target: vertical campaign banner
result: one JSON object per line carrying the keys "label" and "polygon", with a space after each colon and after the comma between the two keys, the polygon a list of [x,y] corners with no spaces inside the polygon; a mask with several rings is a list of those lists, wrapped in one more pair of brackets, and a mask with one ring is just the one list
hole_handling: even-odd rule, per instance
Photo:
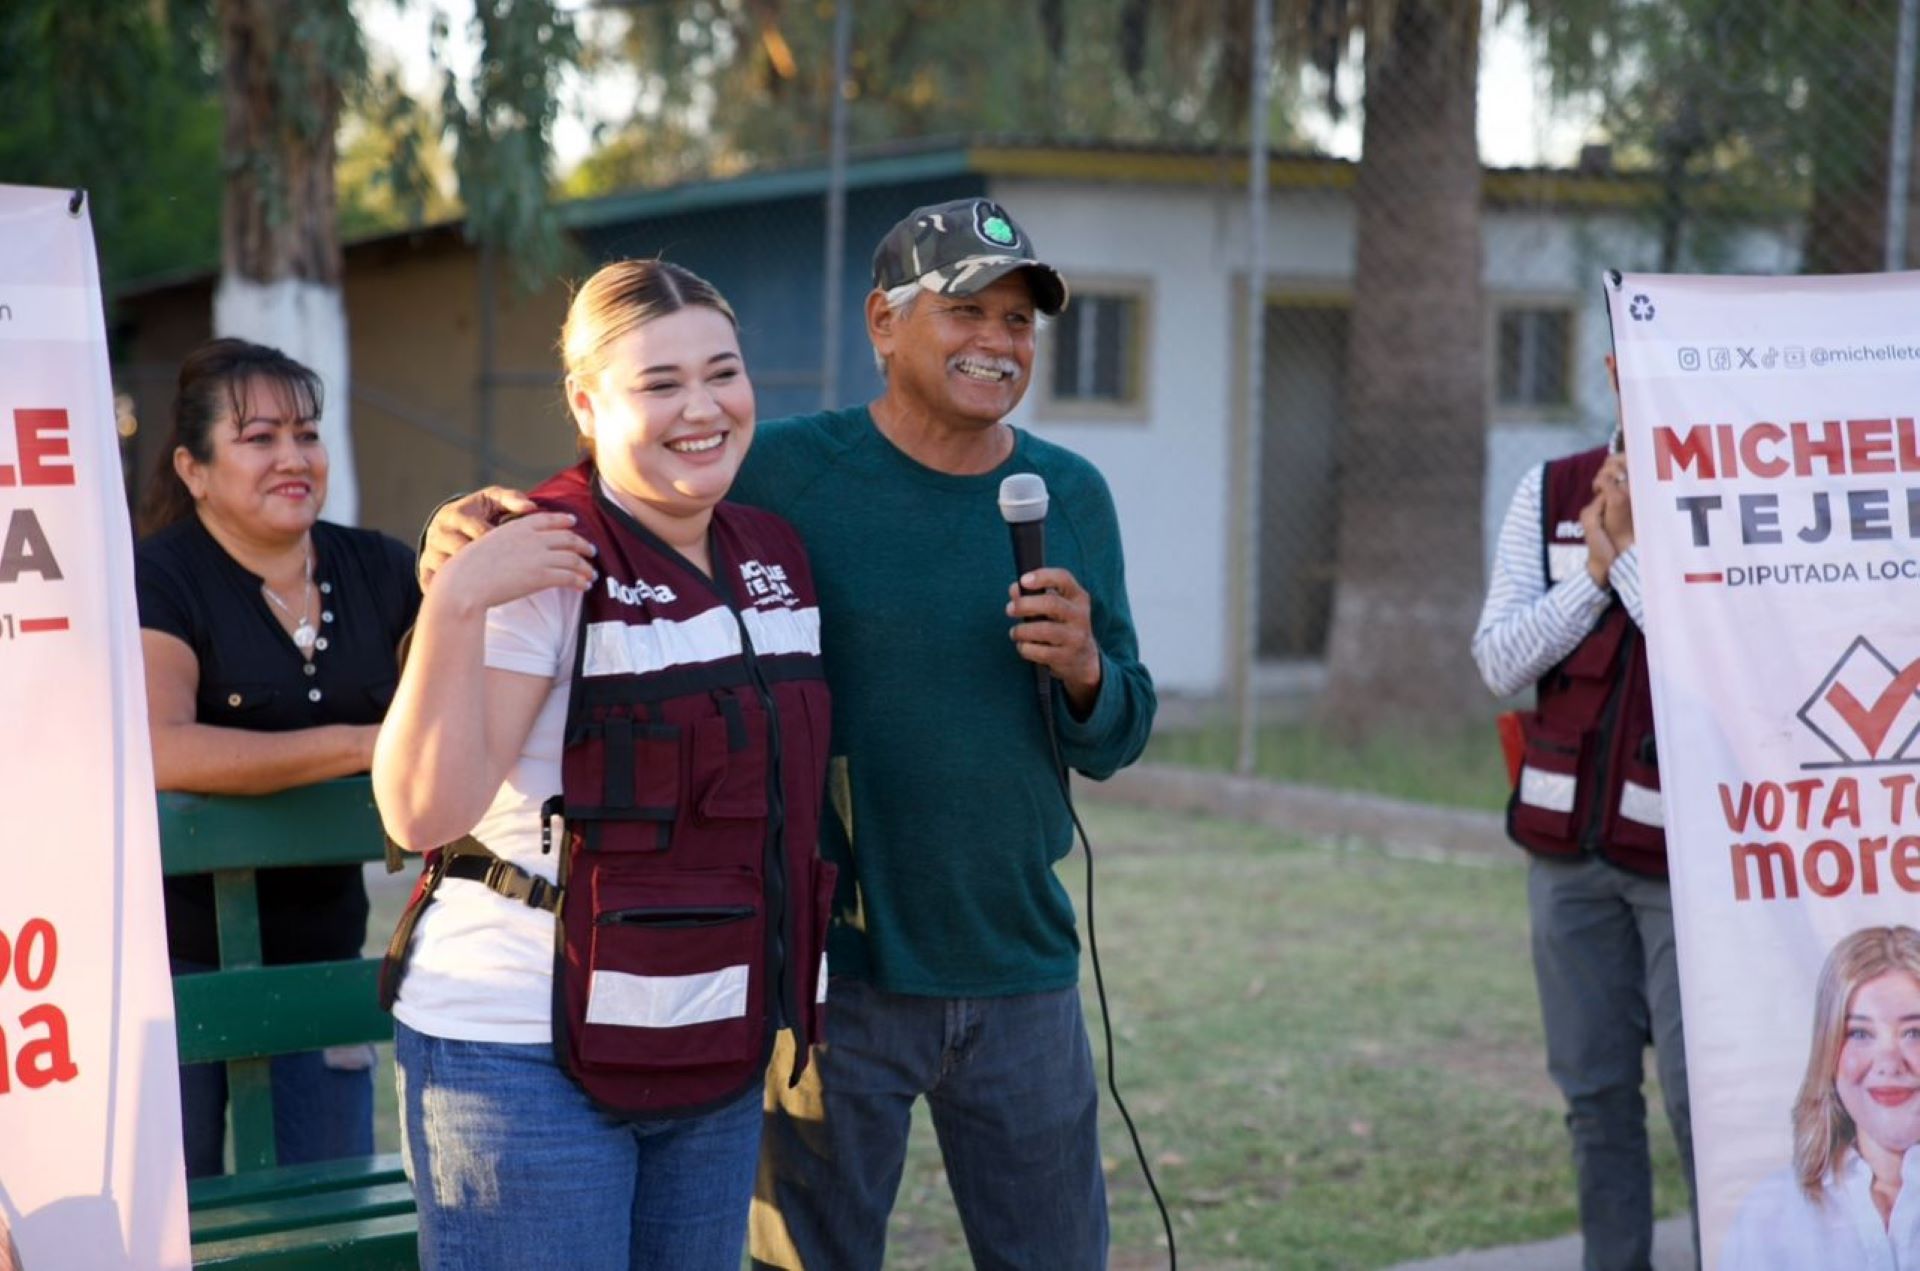
{"label": "vertical campaign banner", "polygon": [[87,208],[69,192],[0,186],[0,1267],[12,1260],[20,1271],[110,1271],[189,1267],[172,998],[165,941],[156,819],[132,570],[131,538],[122,484],[98,273]]}
{"label": "vertical campaign banner", "polygon": [[1615,340],[1634,527],[1640,558],[1680,966],[1705,1268],[1729,1271],[1915,1266],[1920,1234],[1920,1138],[1920,430],[1920,274],[1824,278],[1711,278],[1610,275],[1606,285]]}

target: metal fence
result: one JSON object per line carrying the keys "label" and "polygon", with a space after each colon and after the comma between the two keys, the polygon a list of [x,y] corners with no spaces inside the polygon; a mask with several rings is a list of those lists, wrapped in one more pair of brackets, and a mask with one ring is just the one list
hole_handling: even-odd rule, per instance
{"label": "metal fence", "polygon": [[[756,83],[779,109],[715,108],[742,142],[734,161],[765,162],[769,147],[807,145],[837,155],[944,131],[1214,157],[1205,197],[1170,213],[1216,244],[1218,295],[1235,357],[1191,360],[1166,296],[1098,286],[1098,275],[1148,273],[1123,245],[1068,252],[1095,279],[1078,314],[1055,327],[1036,392],[1129,410],[1130,385],[1173,372],[1226,379],[1205,396],[1228,406],[1217,491],[1232,523],[1192,544],[1213,554],[1226,584],[1204,616],[1224,664],[1175,678],[1239,701],[1247,764],[1262,684],[1311,685],[1323,711],[1356,725],[1485,707],[1465,650],[1482,593],[1489,545],[1515,483],[1531,464],[1604,440],[1614,415],[1603,359],[1610,343],[1598,280],[1604,268],[1690,272],[1819,272],[1899,268],[1913,251],[1912,13],[1898,0],[1545,0],[1496,7],[1471,0],[1322,3],[1264,1],[981,4],[943,20],[906,5],[842,3],[811,8],[715,3],[669,30],[653,17],[628,16],[621,44],[660,80],[667,49],[695,46],[716,59],[715,84]],[[1165,383],[1145,399],[1146,445],[1111,444],[1070,412],[1059,431],[1113,462],[1175,464],[1196,438]],[[1125,220],[1118,206],[1166,196],[1146,180],[1110,184],[1101,218]],[[822,255],[865,253],[830,211]],[[1031,181],[998,184],[1044,203],[1055,191]],[[827,288],[823,327],[838,334],[839,293]],[[843,388],[829,341],[822,382]]]}
{"label": "metal fence", "polygon": [[[566,180],[581,270],[605,254],[652,250],[748,279],[743,314],[765,349],[766,409],[860,400],[878,387],[863,358],[860,273],[879,231],[914,200],[974,190],[1005,199],[1076,282],[1076,305],[1046,333],[1023,422],[1094,457],[1119,495],[1142,634],[1169,688],[1239,704],[1246,765],[1263,685],[1304,686],[1343,727],[1487,709],[1467,652],[1491,541],[1515,483],[1531,464],[1604,440],[1613,420],[1600,271],[1775,272],[1875,270],[1920,258],[1913,160],[1913,0],[1187,0],[979,0],[965,7],[854,0],[660,0],[574,11],[599,81],[604,144]],[[385,372],[370,410],[469,454],[453,470],[521,473],[550,459],[515,441],[498,377],[549,375],[551,344],[488,351],[471,395],[430,410]],[[719,209],[712,180],[756,174],[762,183]],[[623,231],[600,215],[624,196],[653,221]],[[563,291],[499,301],[531,306],[556,324]],[[698,237],[724,216],[729,242],[719,250]]]}

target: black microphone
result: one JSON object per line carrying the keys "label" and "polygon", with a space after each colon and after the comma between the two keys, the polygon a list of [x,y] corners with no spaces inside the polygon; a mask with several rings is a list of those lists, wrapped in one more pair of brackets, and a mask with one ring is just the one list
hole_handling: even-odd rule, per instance
{"label": "black microphone", "polygon": [[[1045,522],[1049,505],[1049,498],[1044,478],[1032,473],[1019,473],[1007,477],[1001,483],[998,497],[999,509],[1009,528],[1017,576],[1021,578],[1045,565]],[[1034,664],[1038,689],[1044,706],[1050,707],[1050,674],[1045,666]],[[1021,586],[1022,593],[1028,595],[1040,594],[1040,590]]]}

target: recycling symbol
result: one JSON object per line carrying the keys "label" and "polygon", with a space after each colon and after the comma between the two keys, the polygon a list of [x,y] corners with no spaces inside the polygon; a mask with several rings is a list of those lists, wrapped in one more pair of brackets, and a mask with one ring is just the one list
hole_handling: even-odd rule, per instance
{"label": "recycling symbol", "polygon": [[1637,294],[1632,297],[1629,308],[1629,313],[1633,320],[1642,322],[1651,320],[1655,312],[1654,306],[1650,298],[1644,294]]}

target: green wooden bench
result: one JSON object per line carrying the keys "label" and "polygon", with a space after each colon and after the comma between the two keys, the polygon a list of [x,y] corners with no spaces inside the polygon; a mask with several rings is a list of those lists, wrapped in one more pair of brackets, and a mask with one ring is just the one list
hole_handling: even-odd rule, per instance
{"label": "green wooden bench", "polygon": [[188,1191],[195,1267],[259,1271],[417,1271],[414,1200],[397,1154],[290,1167],[276,1165],[269,1060],[272,1055],[392,1039],[392,1022],[377,1001],[378,959],[264,967],[252,871],[270,865],[357,864],[382,857],[383,837],[367,778],[348,778],[258,798],[164,794],[159,798],[163,870],[168,875],[212,873],[222,969],[174,979],[180,1061],[226,1063],[236,1173],[192,1182]]}

